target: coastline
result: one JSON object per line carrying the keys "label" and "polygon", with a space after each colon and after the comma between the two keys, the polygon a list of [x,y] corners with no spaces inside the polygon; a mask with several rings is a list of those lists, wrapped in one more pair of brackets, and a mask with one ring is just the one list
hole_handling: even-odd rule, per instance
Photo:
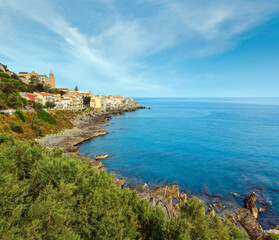
{"label": "coastline", "polygon": [[[136,111],[140,109],[145,109],[145,107],[130,107],[132,108],[119,109],[107,113],[97,114],[88,112],[86,116],[79,116],[73,121],[74,125],[74,128],[64,130],[58,134],[48,135],[43,138],[36,140],[41,144],[49,148],[54,148],[59,147],[63,149],[66,154],[79,154],[79,144],[97,137],[106,135],[108,133],[101,126],[107,125],[109,120],[115,115],[121,115],[127,112]],[[136,191],[141,199],[145,199],[150,202],[150,207],[158,206],[165,210],[168,217],[175,217],[178,215],[179,205],[180,202],[186,202],[189,196],[186,195],[184,191],[180,192],[178,185],[158,186],[151,190],[147,184],[142,184],[129,187],[130,190]],[[242,230],[240,224],[247,230],[245,226],[247,223],[243,223],[243,219],[246,218],[248,213],[242,209],[248,209],[247,207],[235,210],[229,202],[218,195],[211,195],[207,193],[203,194],[208,197],[212,203],[210,205],[207,201],[208,211],[204,211],[215,216],[216,213],[238,225]],[[100,169],[104,166],[101,161],[82,156],[80,156],[83,161],[90,163],[93,168]],[[248,225],[252,224],[253,228],[258,229],[258,233],[263,232],[262,228],[255,218],[253,222],[249,221]],[[115,177],[115,184],[122,189],[124,188],[125,181],[124,177],[120,179]],[[234,197],[241,197],[242,199],[247,198],[247,195],[243,196],[240,196],[235,193]],[[198,194],[198,198],[204,200],[202,196]],[[244,211],[246,215],[241,215]],[[173,199],[175,199],[175,203],[173,203]]]}

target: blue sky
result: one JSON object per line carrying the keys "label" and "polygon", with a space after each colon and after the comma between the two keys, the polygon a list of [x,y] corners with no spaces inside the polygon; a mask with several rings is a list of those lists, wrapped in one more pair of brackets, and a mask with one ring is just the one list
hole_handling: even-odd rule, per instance
{"label": "blue sky", "polygon": [[48,74],[51,68],[55,74],[57,87],[73,88],[77,85],[82,90],[90,90],[97,94],[121,94],[127,96],[152,97],[279,97],[279,0],[209,0],[92,0],[0,0],[0,62],[5,64],[14,72],[34,70],[42,74]]}

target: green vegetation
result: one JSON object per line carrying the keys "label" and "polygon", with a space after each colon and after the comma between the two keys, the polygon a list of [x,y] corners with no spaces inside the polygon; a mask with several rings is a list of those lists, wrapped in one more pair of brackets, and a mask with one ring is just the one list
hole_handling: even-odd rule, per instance
{"label": "green vegetation", "polygon": [[16,110],[15,114],[18,115],[19,118],[24,122],[26,122],[28,119],[26,115],[20,110],[18,110],[20,109]]}
{"label": "green vegetation", "polygon": [[82,115],[87,109],[88,108],[84,108],[75,112],[79,115]]}
{"label": "green vegetation", "polygon": [[[47,115],[51,115],[50,119],[51,118],[54,123],[53,118],[57,122],[54,124],[50,124],[47,122],[39,118],[36,112],[32,112],[22,113],[25,121],[22,120],[20,110],[19,110],[13,115],[9,115],[11,114],[1,112],[0,117],[0,132],[10,133],[14,135],[18,139],[33,139],[37,137],[52,133],[57,133],[62,130],[66,128],[72,128],[73,126],[72,121],[76,114],[72,111],[68,110],[48,110]],[[21,127],[24,132],[21,132],[20,128]],[[20,127],[14,127],[19,125]]]}
{"label": "green vegetation", "polygon": [[83,98],[83,104],[84,106],[88,106],[89,108],[90,104],[91,98],[87,96],[86,96],[84,97]]}
{"label": "green vegetation", "polygon": [[54,93],[56,94],[61,93],[56,89],[52,89],[47,85],[45,85],[39,82],[39,80],[36,76],[32,76],[30,80],[30,84],[25,83],[15,74],[10,75],[6,73],[0,72],[0,109],[16,108],[26,106],[32,106],[34,103],[23,98],[19,95],[19,92],[28,92],[32,93],[37,91],[42,92]]}
{"label": "green vegetation", "polygon": [[11,130],[17,133],[23,133],[23,131],[22,126],[16,123],[12,122],[11,121],[10,126]]}
{"label": "green vegetation", "polygon": [[266,239],[273,240],[279,240],[279,235],[273,233],[269,233],[268,236],[268,238]]}
{"label": "green vegetation", "polygon": [[37,112],[38,118],[47,123],[53,125],[57,123],[56,119],[53,116],[47,112],[41,109],[40,108]]}
{"label": "green vegetation", "polygon": [[35,137],[37,137],[44,136],[43,132],[41,128],[41,121],[40,123],[39,119],[35,118],[31,118],[31,124],[30,126],[33,131],[35,135]]}
{"label": "green vegetation", "polygon": [[6,109],[9,107],[18,107],[26,105],[28,105],[28,101],[20,96],[18,92],[29,92],[32,90],[31,87],[21,81],[16,74],[12,74],[10,77],[7,73],[0,72],[0,108],[2,109]]}
{"label": "green vegetation", "polygon": [[94,111],[94,107],[90,107],[86,109],[85,112],[88,113],[92,111]]}
{"label": "green vegetation", "polygon": [[48,101],[47,101],[45,105],[46,108],[53,108],[57,105],[55,103]]}
{"label": "green vegetation", "polygon": [[95,170],[89,164],[84,162],[77,156],[66,156],[59,150],[50,151],[32,141],[19,141],[10,136],[0,133],[0,239],[93,239],[97,240],[116,239],[173,239],[177,240],[182,239],[208,240],[213,239],[219,240],[234,239],[248,239],[246,233],[240,231],[231,223],[220,218],[204,214],[204,206],[198,199],[193,198],[181,206],[181,215],[176,219],[167,219],[163,211],[157,208],[150,209],[148,201],[139,200],[135,192],[118,188],[114,185],[114,177],[103,170]]}

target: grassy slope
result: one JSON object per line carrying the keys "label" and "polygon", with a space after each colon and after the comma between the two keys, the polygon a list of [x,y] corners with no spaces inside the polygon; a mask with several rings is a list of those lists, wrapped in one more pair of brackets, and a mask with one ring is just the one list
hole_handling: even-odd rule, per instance
{"label": "grassy slope", "polygon": [[[69,110],[50,110],[49,113],[56,118],[57,123],[53,125],[47,123],[38,118],[36,112],[32,113],[24,113],[28,120],[24,122],[15,114],[11,115],[7,114],[0,114],[0,132],[10,133],[18,139],[33,139],[37,137],[35,132],[31,126],[33,120],[37,121],[42,131],[43,135],[53,133],[57,133],[64,129],[71,128],[73,127],[71,120],[73,120],[75,116],[75,113]],[[11,123],[21,126],[23,130],[23,133],[19,133],[12,131],[11,127]]]}

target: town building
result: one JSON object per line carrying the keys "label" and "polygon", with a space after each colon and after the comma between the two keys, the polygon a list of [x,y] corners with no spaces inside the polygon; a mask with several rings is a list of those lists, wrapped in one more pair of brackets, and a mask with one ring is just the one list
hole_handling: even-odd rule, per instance
{"label": "town building", "polygon": [[54,75],[52,71],[52,69],[50,73],[48,78],[46,75],[40,75],[33,70],[31,73],[25,72],[19,72],[18,76],[19,76],[22,81],[28,84],[29,84],[32,76],[36,77],[39,81],[39,82],[43,84],[48,85],[52,88],[55,88],[55,80]]}

